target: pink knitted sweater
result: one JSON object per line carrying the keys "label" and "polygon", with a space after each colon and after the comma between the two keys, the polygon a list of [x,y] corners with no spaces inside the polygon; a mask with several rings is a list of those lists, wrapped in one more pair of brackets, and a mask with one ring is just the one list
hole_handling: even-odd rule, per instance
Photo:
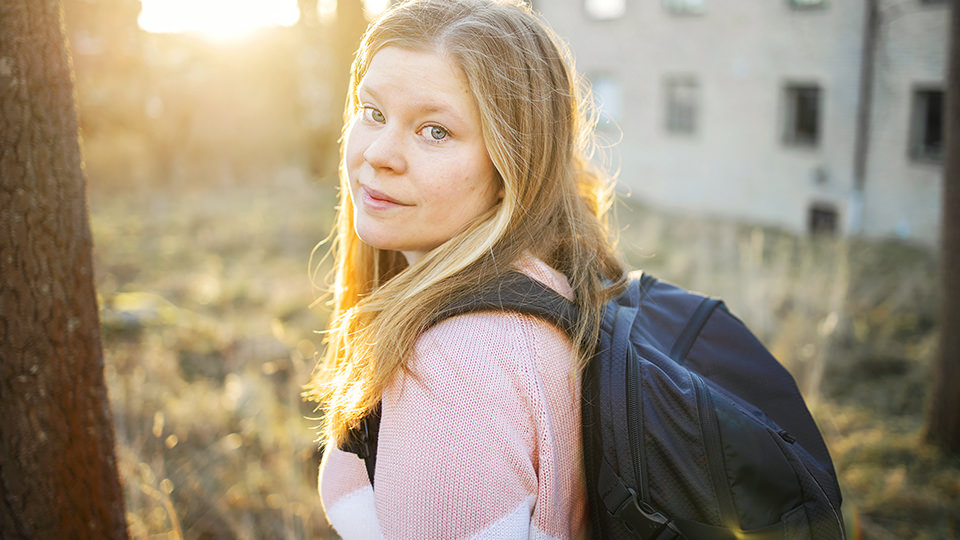
{"label": "pink knitted sweater", "polygon": [[[399,374],[383,393],[375,491],[370,486],[362,459],[328,445],[320,471],[320,493],[328,519],[344,540],[378,539],[550,539],[571,540],[584,534],[586,502],[580,441],[579,377],[573,377],[575,357],[570,340],[558,329],[538,319],[513,313],[491,312],[455,316],[436,325],[417,338],[410,366],[413,376]],[[521,270],[569,298],[572,293],[565,277],[540,261],[531,260]]]}

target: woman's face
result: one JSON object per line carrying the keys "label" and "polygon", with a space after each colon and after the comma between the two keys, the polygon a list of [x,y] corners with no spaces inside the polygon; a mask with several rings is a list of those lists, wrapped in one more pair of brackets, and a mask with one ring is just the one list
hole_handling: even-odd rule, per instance
{"label": "woman's face", "polygon": [[354,228],[363,241],[377,248],[402,252],[410,264],[458,233],[472,220],[490,209],[498,200],[499,189],[494,166],[484,145],[479,111],[462,70],[442,54],[386,46],[375,54],[358,88],[360,108],[348,125],[345,160],[354,208]]}

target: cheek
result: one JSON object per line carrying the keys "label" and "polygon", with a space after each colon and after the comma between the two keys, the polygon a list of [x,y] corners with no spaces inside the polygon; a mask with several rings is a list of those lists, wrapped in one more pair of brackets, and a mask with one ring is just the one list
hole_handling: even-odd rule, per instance
{"label": "cheek", "polygon": [[489,209],[496,202],[497,186],[494,181],[492,173],[476,167],[471,175],[460,175],[450,178],[454,181],[448,182],[439,198],[443,200],[442,211],[459,220],[468,221]]}
{"label": "cheek", "polygon": [[344,160],[349,176],[353,178],[352,172],[357,168],[362,161],[363,150],[364,146],[361,130],[357,129],[355,125],[351,122],[345,135]]}
{"label": "cheek", "polygon": [[473,181],[471,185],[471,194],[483,206],[485,210],[494,204],[498,198],[498,194],[500,190],[499,180],[494,165],[485,152],[481,155],[477,156],[473,170]]}

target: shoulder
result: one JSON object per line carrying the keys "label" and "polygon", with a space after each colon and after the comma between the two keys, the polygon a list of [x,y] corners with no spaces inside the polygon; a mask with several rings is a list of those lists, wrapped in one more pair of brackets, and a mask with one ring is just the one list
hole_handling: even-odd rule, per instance
{"label": "shoulder", "polygon": [[[531,370],[557,370],[567,373],[571,366],[573,348],[565,333],[550,323],[535,317],[507,311],[486,311],[452,317],[442,321],[424,332],[417,340],[414,346],[411,371],[419,376],[450,378],[484,377],[487,381],[498,376],[515,377]],[[518,269],[570,299],[572,293],[565,276],[537,259],[528,257],[518,265]]]}
{"label": "shoulder", "polygon": [[422,334],[415,343],[411,367],[412,371],[420,376],[438,376],[446,378],[507,376],[518,373],[523,367],[541,363],[544,359],[545,351],[571,349],[569,338],[560,330],[547,322],[531,316],[508,312],[480,312],[453,317],[439,323]]}

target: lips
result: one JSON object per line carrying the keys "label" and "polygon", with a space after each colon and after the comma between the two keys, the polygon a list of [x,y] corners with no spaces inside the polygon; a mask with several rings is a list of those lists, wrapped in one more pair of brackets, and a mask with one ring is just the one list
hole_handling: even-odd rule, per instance
{"label": "lips", "polygon": [[397,207],[410,206],[382,192],[360,185],[361,195],[363,204],[371,209],[384,210]]}

